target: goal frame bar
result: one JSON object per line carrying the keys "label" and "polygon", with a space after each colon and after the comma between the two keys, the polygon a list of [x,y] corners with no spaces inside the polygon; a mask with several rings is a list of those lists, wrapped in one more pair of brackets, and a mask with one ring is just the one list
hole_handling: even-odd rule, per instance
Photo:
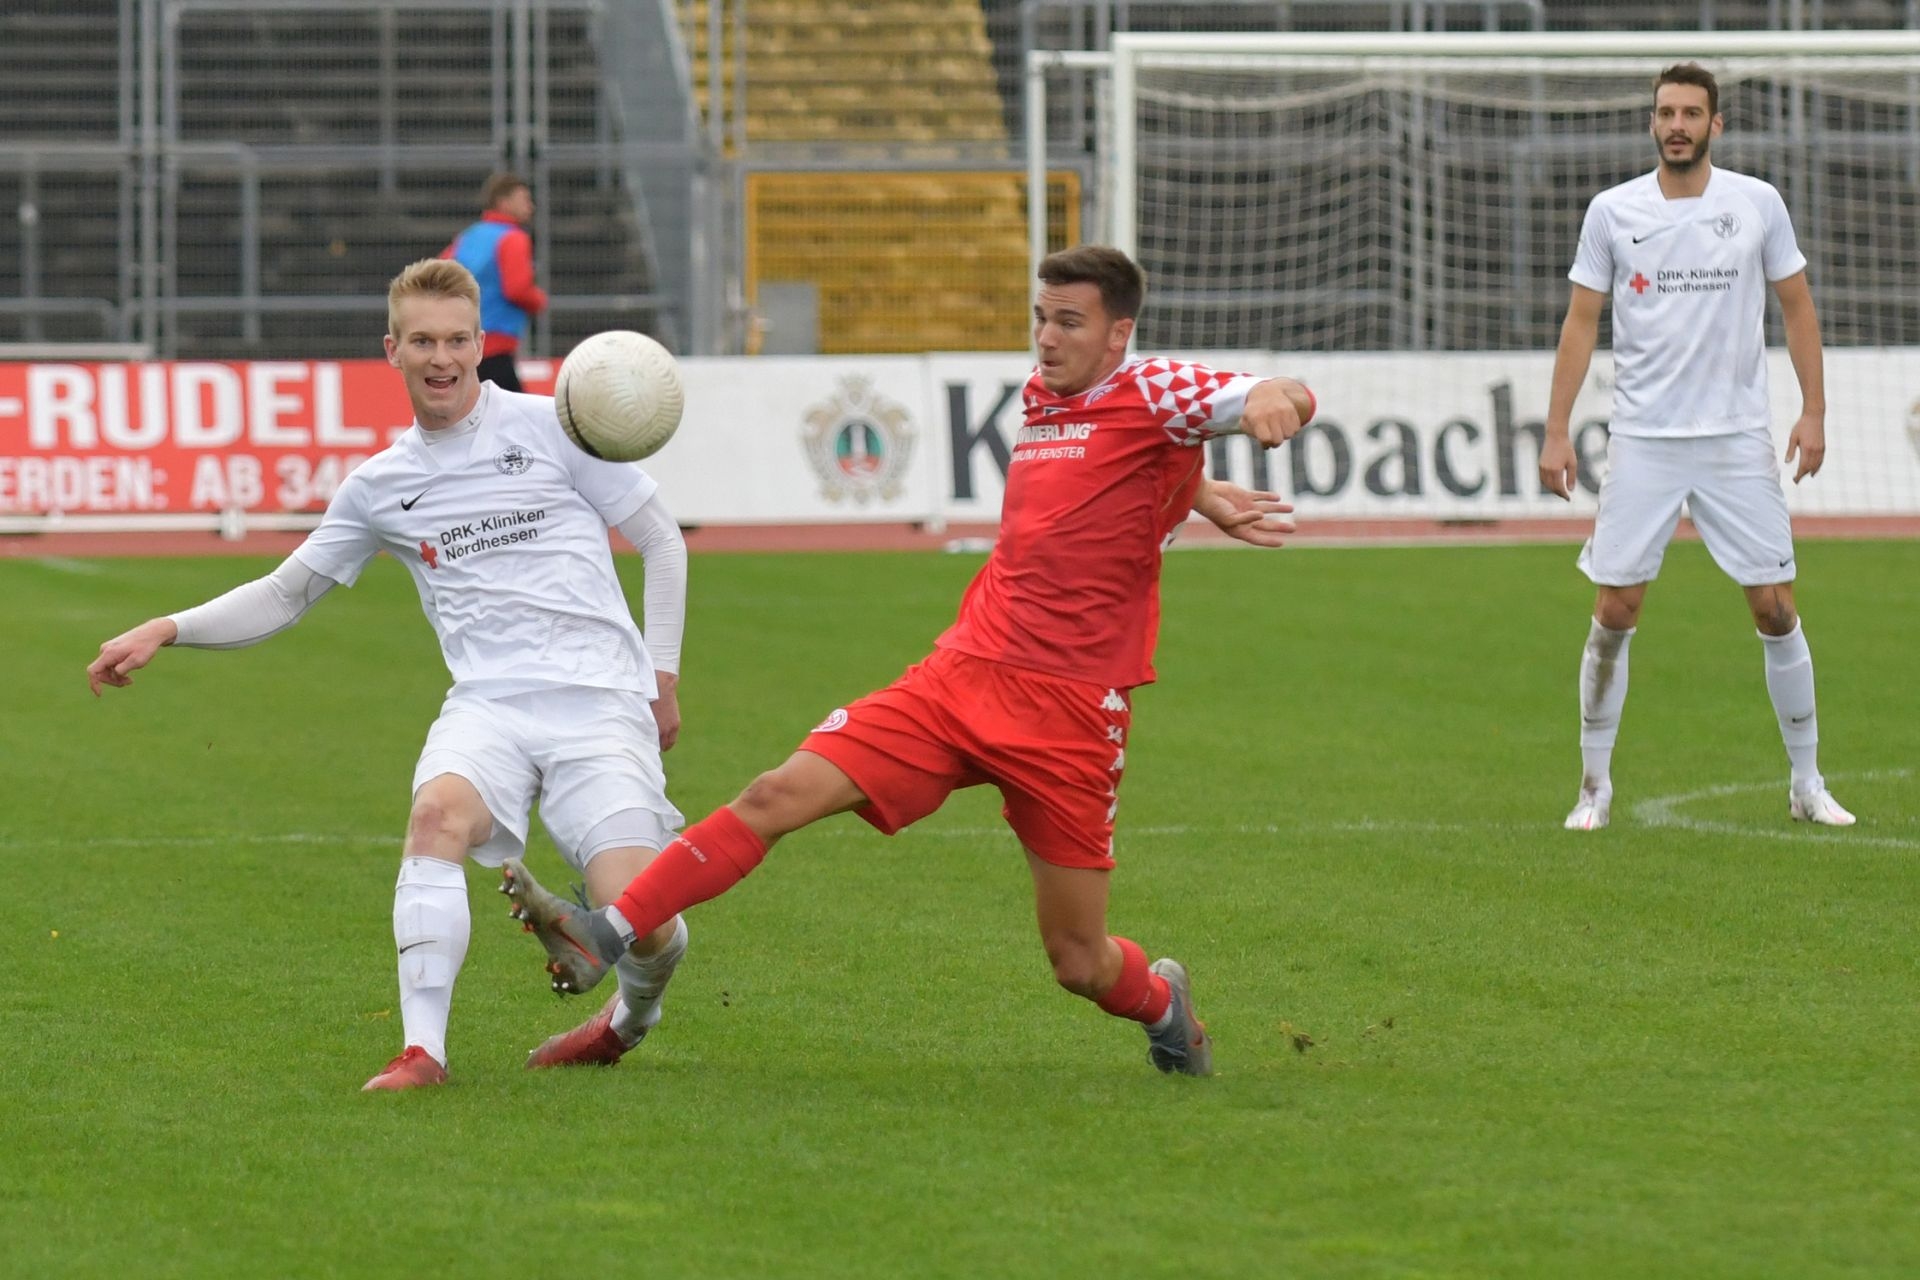
{"label": "goal frame bar", "polygon": [[1105,241],[1131,255],[1137,253],[1137,188],[1134,167],[1138,70],[1143,61],[1169,67],[1411,71],[1456,69],[1463,59],[1494,61],[1520,73],[1567,70],[1578,64],[1599,71],[1638,71],[1688,59],[1709,59],[1725,72],[1811,73],[1838,70],[1909,70],[1920,74],[1920,30],[1799,32],[1519,33],[1138,33],[1115,33],[1110,51],[1030,51],[1026,59],[1025,142],[1028,166],[1030,274],[1046,254],[1047,75],[1055,70],[1083,70],[1105,75],[1107,86],[1097,108],[1108,118],[1109,142],[1097,183],[1106,216]]}

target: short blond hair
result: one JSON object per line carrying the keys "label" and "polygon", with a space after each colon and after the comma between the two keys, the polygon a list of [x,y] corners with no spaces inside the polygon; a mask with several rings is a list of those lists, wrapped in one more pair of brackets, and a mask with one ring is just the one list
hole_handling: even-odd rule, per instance
{"label": "short blond hair", "polygon": [[476,317],[475,328],[479,327],[480,292],[476,279],[464,265],[451,259],[432,258],[414,262],[397,275],[390,284],[388,296],[389,314],[388,333],[397,341],[403,336],[399,332],[398,307],[403,299],[411,297],[437,297],[465,299],[473,305]]}

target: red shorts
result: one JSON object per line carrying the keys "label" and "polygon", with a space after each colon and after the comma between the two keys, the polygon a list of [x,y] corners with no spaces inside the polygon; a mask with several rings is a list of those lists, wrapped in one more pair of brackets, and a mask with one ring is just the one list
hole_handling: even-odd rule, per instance
{"label": "red shorts", "polygon": [[888,835],[935,811],[953,790],[988,783],[996,785],[1003,798],[1003,814],[1024,846],[1039,858],[1060,866],[1112,869],[1112,835],[1131,711],[1128,692],[1012,667],[942,648],[906,671],[895,683],[830,714],[799,747],[822,756],[846,773],[869,800],[859,815]]}

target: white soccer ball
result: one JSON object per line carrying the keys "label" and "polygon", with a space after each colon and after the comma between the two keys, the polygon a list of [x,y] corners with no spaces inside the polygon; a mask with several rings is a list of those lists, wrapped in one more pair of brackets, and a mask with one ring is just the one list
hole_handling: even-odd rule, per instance
{"label": "white soccer ball", "polygon": [[677,365],[671,353],[656,340],[636,332],[616,330],[598,333],[583,340],[566,356],[555,383],[554,401],[560,423],[572,442],[591,456],[612,461],[633,461],[653,455],[673,437],[683,414],[684,394]]}

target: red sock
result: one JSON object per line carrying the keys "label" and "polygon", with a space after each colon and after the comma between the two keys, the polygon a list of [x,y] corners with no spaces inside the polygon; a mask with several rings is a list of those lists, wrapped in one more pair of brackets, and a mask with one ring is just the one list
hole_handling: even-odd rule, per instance
{"label": "red sock", "polygon": [[1164,979],[1151,972],[1143,950],[1129,938],[1113,937],[1122,954],[1121,971],[1113,986],[1096,1002],[1102,1010],[1112,1015],[1146,1024],[1157,1022],[1166,1013],[1171,997],[1170,988]]}
{"label": "red sock", "polygon": [[722,894],[760,864],[768,850],[766,844],[731,809],[724,806],[676,836],[612,904],[641,938],[646,936],[682,910]]}

